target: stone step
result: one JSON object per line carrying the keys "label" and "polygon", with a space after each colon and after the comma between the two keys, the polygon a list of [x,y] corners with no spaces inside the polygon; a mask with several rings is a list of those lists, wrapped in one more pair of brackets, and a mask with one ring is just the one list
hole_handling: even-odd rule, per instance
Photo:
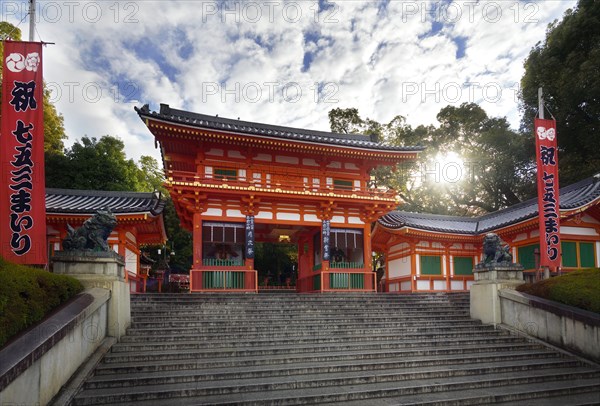
{"label": "stone step", "polygon": [[[475,389],[470,389],[462,391],[421,393],[416,395],[405,395],[398,397],[371,399],[367,403],[371,406],[410,405],[431,406],[454,405],[461,406],[489,404],[511,406],[525,405],[530,406],[588,406],[600,404],[600,382],[596,379],[583,379],[573,382],[569,380],[565,381],[540,382],[532,385],[528,384],[501,386],[493,388],[493,395],[489,388]],[[357,401],[345,401],[343,406],[365,406],[364,400]],[[339,406],[339,403],[324,403],[320,406]]]}
{"label": "stone step", "polygon": [[132,324],[127,333],[105,356],[74,401],[73,405],[115,404],[164,405],[231,404],[323,404],[332,403],[354,405],[425,404],[482,404],[489,403],[547,405],[596,403],[594,396],[600,393],[600,368],[542,345],[469,319],[469,294],[384,295],[371,293],[354,293],[305,295],[276,293],[268,294],[145,294],[132,296]]}
{"label": "stone step", "polygon": [[159,325],[163,323],[177,325],[194,323],[199,325],[212,326],[220,326],[232,324],[237,325],[242,323],[254,326],[262,325],[275,328],[288,325],[303,324],[313,324],[318,322],[327,323],[335,322],[340,324],[355,323],[391,324],[396,325],[401,324],[405,326],[429,324],[427,325],[439,325],[443,326],[455,323],[468,323],[473,325],[482,323],[471,319],[467,316],[451,317],[444,317],[435,319],[418,317],[410,318],[395,315],[391,317],[366,317],[362,316],[350,317],[346,315],[316,315],[312,316],[278,317],[262,317],[254,319],[247,317],[209,318],[197,315],[193,317],[178,316],[170,317],[141,317],[137,316],[133,318],[133,325],[143,327],[145,322],[149,325]]}
{"label": "stone step", "polygon": [[[219,356],[215,356],[209,351],[199,351],[143,352],[111,353],[106,355],[103,363],[98,369],[116,368],[130,365],[141,366],[152,364],[180,362],[193,360],[194,364],[206,367],[249,366],[288,364],[294,362],[322,362],[352,360],[383,360],[389,357],[414,357],[443,356],[462,355],[499,352],[511,354],[510,350],[499,351],[495,349],[471,347],[463,348],[458,347],[424,348],[406,348],[379,350],[366,349],[342,350],[332,347],[325,351],[277,353],[266,356],[262,354],[251,354],[240,356],[238,350],[229,353],[218,352]],[[549,357],[553,353],[538,349],[530,349],[532,357]]]}
{"label": "stone step", "polygon": [[133,311],[156,310],[165,310],[166,307],[178,309],[190,308],[201,309],[213,309],[219,307],[225,309],[243,309],[245,308],[274,311],[281,310],[323,310],[340,308],[343,309],[409,309],[442,309],[446,308],[453,309],[463,309],[468,308],[468,303],[460,304],[443,302],[421,303],[387,303],[383,302],[377,303],[350,303],[346,302],[332,303],[326,302],[320,303],[316,302],[310,303],[292,303],[286,302],[267,304],[242,301],[238,302],[215,303],[211,303],[196,301],[188,302],[169,302],[149,304],[132,304]]}
{"label": "stone step", "polygon": [[[316,338],[328,341],[339,339],[351,339],[371,335],[375,339],[396,337],[398,339],[416,339],[420,337],[430,339],[435,338],[442,339],[485,334],[498,335],[507,333],[495,331],[485,327],[470,327],[462,329],[430,330],[398,332],[395,328],[346,329],[331,327],[331,329],[316,330],[308,329],[304,330],[298,329],[285,332],[271,332],[267,331],[243,333],[206,333],[203,329],[195,327],[187,329],[183,328],[171,328],[173,334],[196,334],[196,341],[230,341],[232,346],[239,342],[252,343],[268,340],[274,341],[296,339],[298,343],[313,342]],[[128,329],[127,334],[134,336],[148,336],[161,334],[160,329]]]}
{"label": "stone step", "polygon": [[516,351],[508,353],[498,353],[455,356],[433,357],[404,357],[400,359],[375,362],[368,360],[333,361],[316,363],[312,362],[297,362],[278,365],[254,366],[248,367],[237,365],[230,367],[210,367],[210,361],[206,363],[196,363],[193,369],[178,370],[172,371],[159,370],[154,372],[116,373],[98,375],[87,382],[84,388],[88,389],[142,385],[157,385],[175,383],[223,380],[268,378],[282,376],[296,376],[307,375],[314,376],[325,374],[389,370],[400,371],[406,371],[410,368],[437,366],[447,366],[487,364],[492,364],[497,367],[501,366],[536,369],[540,368],[573,367],[581,365],[577,360],[562,358],[556,354],[548,352],[533,352]]}
{"label": "stone step", "polygon": [[[459,339],[451,340],[441,343],[437,341],[417,341],[407,342],[394,339],[387,341],[373,341],[366,338],[361,341],[334,342],[314,344],[276,345],[270,342],[258,344],[253,346],[227,346],[207,345],[194,351],[196,357],[204,357],[204,353],[211,357],[238,357],[255,355],[270,356],[280,354],[286,355],[308,353],[315,353],[337,351],[384,351],[393,350],[465,352],[466,351],[481,352],[504,351],[510,349],[536,349],[543,348],[538,344],[526,342],[513,337],[503,336],[492,341],[484,337],[477,340],[464,340]],[[179,354],[183,349],[179,346],[160,348],[162,344],[151,341],[147,347],[136,347],[127,352],[124,344],[116,344],[108,357],[117,357],[125,355],[138,355],[142,356],[160,351],[164,354],[172,353]]]}
{"label": "stone step", "polygon": [[[308,352],[332,351],[336,348],[373,348],[382,350],[389,349],[403,349],[452,348],[487,348],[491,350],[507,345],[530,345],[515,337],[507,335],[465,337],[460,335],[456,337],[450,337],[442,341],[434,338],[425,338],[417,336],[411,340],[398,340],[398,336],[393,334],[386,336],[360,337],[339,337],[329,336],[318,338],[310,338],[301,340],[295,339],[290,339],[224,342],[219,340],[191,341],[187,350],[181,346],[172,347],[167,344],[162,349],[160,343],[148,346],[134,342],[116,344],[108,356],[118,356],[123,352],[132,354],[147,353],[157,355],[171,356],[185,352],[192,352],[197,356],[204,351],[222,352],[227,351],[239,353],[248,351],[269,352],[273,350],[293,353],[297,351]],[[148,337],[139,336],[147,341]]]}
{"label": "stone step", "polygon": [[215,310],[209,309],[201,309],[191,307],[183,309],[176,309],[150,310],[143,313],[137,312],[131,312],[134,319],[138,317],[152,317],[152,315],[159,317],[209,317],[216,318],[224,316],[238,317],[251,316],[256,318],[267,317],[283,318],[306,317],[333,317],[337,315],[351,317],[375,317],[381,314],[388,314],[398,317],[421,317],[419,318],[450,316],[468,316],[468,309],[462,310],[443,308],[438,309],[432,308],[425,310],[414,309],[410,310],[378,309],[352,309],[352,311],[347,311],[344,309],[332,309],[328,310],[320,309],[315,309],[308,311],[278,309],[276,310],[252,308],[226,309]]}
{"label": "stone step", "polygon": [[180,397],[195,398],[205,404],[225,404],[280,403],[285,399],[286,404],[299,404],[366,399],[441,391],[474,389],[515,384],[534,384],[542,382],[600,378],[600,372],[588,368],[576,367],[541,369],[519,368],[515,366],[508,371],[496,366],[481,367],[465,365],[447,369],[438,367],[422,368],[418,370],[369,374],[353,373],[318,376],[307,376],[305,380],[299,380],[296,376],[275,378],[268,381],[260,380],[236,380],[233,385],[229,382],[199,382],[83,390],[74,400],[74,405],[91,405],[118,402],[125,403],[146,400],[166,400]]}
{"label": "stone step", "polygon": [[[419,332],[424,333],[435,332],[449,328],[450,324],[446,323],[436,324],[431,322],[425,323],[383,322],[377,323],[366,321],[362,322],[351,320],[342,319],[335,324],[332,320],[316,321],[311,323],[303,322],[296,323],[290,322],[278,324],[246,321],[246,323],[220,323],[216,325],[208,325],[204,322],[190,322],[132,323],[128,330],[135,334],[151,330],[156,331],[157,329],[171,331],[201,331],[204,335],[213,334],[273,334],[297,331],[303,332],[322,331],[346,331],[351,330],[358,333],[379,332],[402,329],[406,333]],[[492,327],[470,321],[456,322],[452,327],[455,331],[465,331],[469,332],[494,330]]]}

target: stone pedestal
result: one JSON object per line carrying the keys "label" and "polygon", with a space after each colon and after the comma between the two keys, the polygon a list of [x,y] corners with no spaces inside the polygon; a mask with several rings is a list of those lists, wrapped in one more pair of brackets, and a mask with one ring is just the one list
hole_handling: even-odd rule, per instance
{"label": "stone pedestal", "polygon": [[523,283],[523,266],[516,264],[508,265],[495,265],[487,267],[477,267],[473,271],[475,282],[471,287],[470,292],[470,314],[472,318],[482,321],[485,324],[492,324],[496,325],[501,323],[501,311],[499,294],[499,290],[507,288],[514,288]]}
{"label": "stone pedestal", "polygon": [[86,289],[101,288],[110,291],[110,298],[108,304],[108,316],[107,335],[119,339],[124,334],[131,321],[129,286],[124,281],[125,263],[123,258],[114,252],[59,251],[51,258],[54,273],[68,275],[80,280]]}

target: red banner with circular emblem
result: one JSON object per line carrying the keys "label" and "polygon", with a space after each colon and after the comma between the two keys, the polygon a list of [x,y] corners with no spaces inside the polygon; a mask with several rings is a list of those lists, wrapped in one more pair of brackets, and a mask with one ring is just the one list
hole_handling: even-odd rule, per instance
{"label": "red banner with circular emblem", "polygon": [[558,155],[556,125],[556,120],[535,119],[536,156],[538,189],[539,224],[540,240],[540,266],[555,269],[561,266],[560,221],[559,190],[558,175]]}
{"label": "red banner with circular emblem", "polygon": [[2,101],[0,135],[0,181],[0,253],[4,259],[15,263],[45,265],[47,260],[45,204],[44,140],[43,119],[43,85],[42,62],[42,43],[4,41],[4,47],[2,79]]}

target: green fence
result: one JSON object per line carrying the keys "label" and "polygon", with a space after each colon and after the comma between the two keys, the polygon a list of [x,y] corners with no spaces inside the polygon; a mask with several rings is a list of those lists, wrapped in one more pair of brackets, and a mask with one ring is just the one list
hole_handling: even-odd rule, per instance
{"label": "green fence", "polygon": [[245,281],[245,273],[238,271],[211,271],[202,273],[202,285],[203,289],[244,289]]}
{"label": "green fence", "polygon": [[330,264],[330,268],[343,269],[360,269],[364,268],[364,263],[358,262],[331,262]]}
{"label": "green fence", "polygon": [[364,289],[364,274],[360,273],[329,273],[329,285],[330,289]]}
{"label": "green fence", "polygon": [[206,266],[242,266],[244,265],[243,260],[239,259],[217,259],[209,258],[207,259],[203,259],[203,265]]}

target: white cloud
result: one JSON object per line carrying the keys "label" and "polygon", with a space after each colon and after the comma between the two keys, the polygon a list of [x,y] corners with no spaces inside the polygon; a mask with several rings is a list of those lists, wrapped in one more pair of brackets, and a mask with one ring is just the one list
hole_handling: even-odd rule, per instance
{"label": "white cloud", "polygon": [[[118,135],[125,142],[128,156],[135,158],[147,154],[158,157],[152,137],[133,110],[133,106],[149,103],[154,110],[161,103],[202,113],[262,122],[328,130],[328,110],[338,107],[357,107],[363,116],[386,122],[399,114],[407,116],[410,125],[433,124],[437,113],[443,106],[470,101],[480,103],[490,115],[507,116],[515,128],[520,120],[515,93],[523,71],[523,63],[531,48],[544,38],[546,26],[576,4],[575,0],[526,2],[510,1],[451,2],[409,1],[374,2],[368,1],[342,1],[319,13],[318,1],[278,1],[269,2],[235,1],[38,2],[39,20],[37,30],[43,40],[57,43],[45,49],[45,80],[54,85],[57,109],[65,116],[65,126],[71,142],[82,136]],[[12,4],[26,10],[25,1],[2,2],[3,19],[16,24],[21,16],[8,8]],[[457,59],[458,37],[465,41],[464,57]],[[309,67],[304,65],[305,55],[312,59]]]}

